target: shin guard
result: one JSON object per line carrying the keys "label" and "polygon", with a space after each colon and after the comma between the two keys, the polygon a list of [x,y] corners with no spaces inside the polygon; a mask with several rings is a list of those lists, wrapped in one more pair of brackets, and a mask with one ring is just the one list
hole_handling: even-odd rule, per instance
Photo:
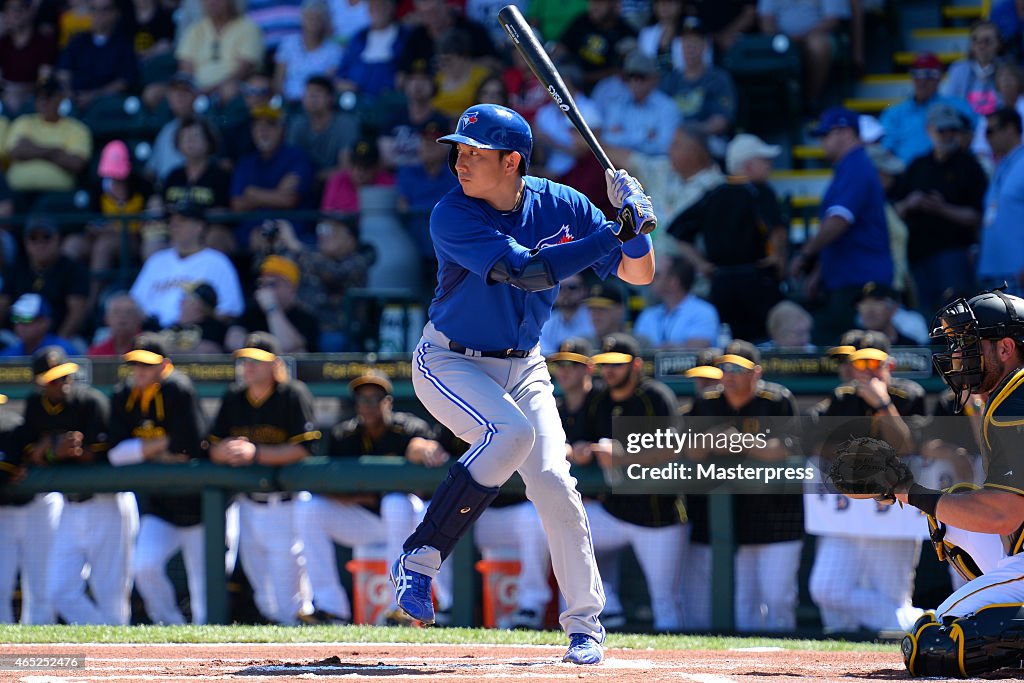
{"label": "shin guard", "polygon": [[1019,605],[995,605],[979,609],[976,613],[941,624],[934,621],[934,616],[929,614],[919,619],[912,632],[904,638],[901,648],[908,671],[914,676],[970,677],[1020,663],[1024,658],[1024,609]]}
{"label": "shin guard", "polygon": [[440,552],[442,561],[450,555],[459,539],[464,535],[499,493],[500,487],[485,487],[476,482],[462,463],[456,462],[451,467],[446,478],[433,494],[425,517],[411,536],[405,541],[404,550],[410,552],[425,545],[435,548]]}

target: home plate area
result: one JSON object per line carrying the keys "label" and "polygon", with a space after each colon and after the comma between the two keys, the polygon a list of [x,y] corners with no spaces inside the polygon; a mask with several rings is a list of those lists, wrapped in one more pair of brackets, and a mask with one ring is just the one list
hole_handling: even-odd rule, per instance
{"label": "home plate area", "polygon": [[[414,644],[227,644],[138,645],[103,644],[46,646],[48,652],[75,650],[86,654],[86,667],[71,671],[0,671],[0,680],[24,683],[71,683],[115,681],[186,682],[222,680],[285,681],[440,680],[481,681],[488,679],[521,679],[528,682],[580,680],[619,682],[659,683],[664,681],[702,683],[777,683],[781,675],[787,680],[849,681],[853,679],[898,680],[908,679],[895,646],[892,652],[818,652],[760,648],[715,651],[647,650],[610,649],[602,666],[581,667],[560,662],[565,647]],[[21,654],[42,653],[43,646],[17,646]]]}

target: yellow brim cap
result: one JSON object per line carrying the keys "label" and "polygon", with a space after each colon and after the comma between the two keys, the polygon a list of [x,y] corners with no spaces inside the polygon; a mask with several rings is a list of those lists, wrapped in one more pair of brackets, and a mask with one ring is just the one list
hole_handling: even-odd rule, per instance
{"label": "yellow brim cap", "polygon": [[161,364],[164,360],[164,356],[151,351],[137,349],[128,352],[123,355],[123,361],[139,363],[150,365],[156,365]]}
{"label": "yellow brim cap", "polygon": [[741,356],[733,354],[726,354],[715,359],[714,363],[716,366],[728,363],[734,364],[749,370],[755,369],[756,364],[751,360]]}
{"label": "yellow brim cap", "polygon": [[246,358],[261,362],[273,362],[278,357],[274,354],[265,350],[257,348],[248,347],[246,348],[242,348],[236,351],[236,357],[241,358]]}
{"label": "yellow brim cap", "polygon": [[696,366],[686,371],[684,376],[688,378],[695,378],[717,380],[721,380],[724,374],[720,368],[704,365],[706,366]]}
{"label": "yellow brim cap", "polygon": [[607,352],[596,355],[592,358],[592,362],[596,364],[622,364],[631,362],[633,360],[633,356],[629,354],[618,352]]}
{"label": "yellow brim cap", "polygon": [[74,373],[78,371],[79,367],[76,363],[67,362],[56,366],[36,376],[35,380],[38,385],[46,385],[53,381]]}
{"label": "yellow brim cap", "polygon": [[879,349],[871,348],[863,348],[855,351],[848,356],[848,361],[864,360],[866,359],[884,361],[888,360],[889,356],[886,352]]}
{"label": "yellow brim cap", "polygon": [[588,356],[572,352],[557,352],[547,357],[548,362],[570,361],[582,364],[590,364],[591,360]]}

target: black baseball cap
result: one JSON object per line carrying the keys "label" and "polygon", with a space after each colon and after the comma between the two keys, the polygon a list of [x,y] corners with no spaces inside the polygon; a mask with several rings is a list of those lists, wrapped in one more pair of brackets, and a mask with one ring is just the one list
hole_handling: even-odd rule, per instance
{"label": "black baseball cap", "polygon": [[205,207],[189,199],[182,199],[169,205],[166,209],[168,216],[179,215],[186,218],[205,222],[206,218],[206,214]]}
{"label": "black baseball cap", "polygon": [[619,364],[630,363],[635,358],[640,356],[640,344],[633,336],[626,333],[614,333],[604,337],[601,346],[601,351],[591,359],[594,364]]}
{"label": "black baseball cap", "polygon": [[734,339],[725,348],[722,355],[716,358],[714,362],[714,366],[720,366],[729,363],[740,366],[748,370],[753,370],[761,361],[761,355],[759,350],[751,342],[739,339]]}
{"label": "black baseball cap", "polygon": [[879,331],[866,330],[860,340],[856,350],[851,354],[851,358],[859,351],[869,349],[873,349],[888,354],[891,348],[891,342],[888,336],[884,333]]}
{"label": "black baseball cap", "polygon": [[60,234],[60,228],[56,221],[45,215],[35,214],[37,215],[30,216],[24,230],[24,234],[27,236],[37,232],[42,232],[52,235]]}
{"label": "black baseball cap", "polygon": [[275,360],[280,353],[280,348],[276,339],[272,334],[265,332],[253,332],[246,337],[242,348],[238,349],[235,353],[236,358],[244,358],[261,362],[270,362]]}
{"label": "black baseball cap", "polygon": [[857,303],[866,299],[872,299],[898,301],[900,296],[892,287],[887,284],[878,282],[868,282],[862,288],[857,297]]}
{"label": "black baseball cap", "polygon": [[353,394],[360,388],[369,385],[377,386],[384,390],[387,395],[393,394],[393,386],[387,375],[382,371],[375,369],[370,369],[354,379],[349,384],[349,389]]}
{"label": "black baseball cap", "polygon": [[557,352],[548,356],[547,360],[551,362],[569,361],[586,365],[591,363],[592,348],[590,344],[586,339],[579,337],[570,337],[560,344]]}
{"label": "black baseball cap", "polygon": [[167,358],[167,350],[162,338],[156,333],[147,332],[137,335],[133,342],[132,349],[123,355],[123,360],[128,363],[136,363],[146,365],[160,365]]}
{"label": "black baseball cap", "polygon": [[850,329],[842,334],[839,345],[830,348],[827,353],[828,356],[840,361],[845,361],[849,355],[858,349],[865,332],[863,329]]}
{"label": "black baseball cap", "polygon": [[58,346],[48,346],[39,350],[33,357],[32,368],[36,384],[41,386],[75,373],[80,368],[77,364],[70,362],[64,349]]}
{"label": "black baseball cap", "polygon": [[621,288],[611,283],[599,283],[592,286],[587,297],[583,302],[587,307],[604,308],[609,308],[616,305],[622,305],[624,302],[624,298]]}

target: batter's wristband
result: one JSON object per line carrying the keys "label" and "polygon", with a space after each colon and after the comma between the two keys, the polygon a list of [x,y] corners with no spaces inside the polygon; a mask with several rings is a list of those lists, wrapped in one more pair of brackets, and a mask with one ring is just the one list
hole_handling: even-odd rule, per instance
{"label": "batter's wristband", "polygon": [[653,247],[653,243],[649,234],[642,234],[622,244],[622,253],[632,258],[640,258],[648,254]]}
{"label": "batter's wristband", "polygon": [[914,482],[909,489],[907,503],[934,517],[936,513],[937,504],[944,492],[925,487]]}

